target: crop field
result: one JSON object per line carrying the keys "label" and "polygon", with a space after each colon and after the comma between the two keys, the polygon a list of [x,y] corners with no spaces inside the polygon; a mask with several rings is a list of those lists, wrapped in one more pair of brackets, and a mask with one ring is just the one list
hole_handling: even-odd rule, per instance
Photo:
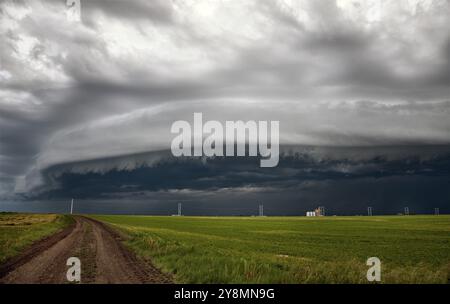
{"label": "crop field", "polygon": [[7,259],[20,253],[25,248],[34,242],[54,233],[69,225],[71,218],[67,216],[51,214],[31,214],[9,213],[0,213],[0,264]]}
{"label": "crop field", "polygon": [[92,216],[97,219],[109,223],[127,236],[126,245],[142,257],[151,259],[153,263],[164,271],[172,274],[176,282],[187,283],[368,283],[366,276],[368,268],[365,261],[370,257],[378,257],[381,261],[381,283],[449,283],[450,261],[450,215],[439,216],[409,216],[333,217],[309,218],[305,217],[185,217],[121,216]]}

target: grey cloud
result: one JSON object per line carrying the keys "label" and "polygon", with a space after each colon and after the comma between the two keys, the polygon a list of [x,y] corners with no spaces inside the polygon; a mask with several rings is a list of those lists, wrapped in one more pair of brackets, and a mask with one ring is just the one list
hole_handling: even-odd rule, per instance
{"label": "grey cloud", "polygon": [[91,10],[98,10],[102,12],[106,15],[121,18],[134,20],[137,19],[145,19],[164,24],[170,24],[174,22],[173,7],[173,2],[165,0],[148,1],[142,0],[131,1],[111,0],[90,0],[82,2],[82,8],[88,12]]}
{"label": "grey cloud", "polygon": [[[434,1],[429,8],[409,12],[394,3],[387,3],[380,21],[367,22],[363,3],[356,7],[346,7],[336,1],[303,1],[290,4],[280,1],[268,1],[239,4],[210,3],[206,8],[199,4],[165,1],[82,1],[82,24],[72,24],[65,19],[65,2],[4,1],[0,4],[2,17],[0,61],[0,117],[1,171],[13,182],[14,176],[20,176],[49,165],[77,160],[138,152],[164,147],[169,138],[166,133],[173,119],[190,119],[194,110],[204,111],[210,119],[280,119],[284,138],[294,144],[349,145],[448,144],[450,127],[448,122],[450,89],[450,37],[448,33],[450,8],[448,1]],[[132,116],[139,111],[150,113],[154,107],[161,107],[160,116]],[[166,134],[166,138],[156,138],[158,134]],[[101,124],[108,120],[108,128]],[[146,138],[155,139],[151,144]]]}

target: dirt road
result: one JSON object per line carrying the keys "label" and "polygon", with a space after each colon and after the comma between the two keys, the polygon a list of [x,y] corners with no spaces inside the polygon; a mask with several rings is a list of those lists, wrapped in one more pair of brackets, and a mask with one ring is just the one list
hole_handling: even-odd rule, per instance
{"label": "dirt road", "polygon": [[65,264],[69,257],[78,257],[81,262],[81,283],[169,283],[171,279],[149,263],[138,258],[121,244],[119,235],[103,223],[81,216],[75,216],[75,225],[57,234],[35,244],[21,255],[0,267],[0,283],[67,283],[66,274],[69,267]]}

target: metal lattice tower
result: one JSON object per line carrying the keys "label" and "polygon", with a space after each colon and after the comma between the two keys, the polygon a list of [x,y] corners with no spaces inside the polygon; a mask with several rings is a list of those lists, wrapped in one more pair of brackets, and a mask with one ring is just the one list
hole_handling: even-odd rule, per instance
{"label": "metal lattice tower", "polygon": [[373,208],[371,207],[369,207],[367,208],[368,216],[372,216],[372,214]]}
{"label": "metal lattice tower", "polygon": [[320,214],[321,216],[325,216],[325,207],[324,206],[320,206],[319,209]]}
{"label": "metal lattice tower", "polygon": [[405,215],[409,215],[409,207],[405,207],[404,209],[404,213]]}
{"label": "metal lattice tower", "polygon": [[260,204],[259,207],[259,216],[264,216],[264,208],[262,204]]}

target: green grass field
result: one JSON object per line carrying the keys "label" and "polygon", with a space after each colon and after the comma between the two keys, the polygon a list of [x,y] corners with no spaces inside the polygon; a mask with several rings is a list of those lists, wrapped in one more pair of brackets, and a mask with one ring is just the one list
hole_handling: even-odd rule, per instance
{"label": "green grass field", "polygon": [[173,274],[176,282],[191,283],[367,283],[366,274],[369,267],[365,265],[367,258],[374,256],[380,258],[382,264],[381,283],[448,283],[450,267],[450,215],[436,216],[337,217],[310,218],[302,217],[164,217],[138,216],[94,216],[95,218],[111,224],[129,236],[125,244],[141,256],[149,258],[164,271]]}
{"label": "green grass field", "polygon": [[20,253],[25,248],[34,242],[44,237],[55,233],[70,224],[72,220],[69,216],[49,214],[31,214],[9,213],[0,213],[0,264],[7,259]]}

